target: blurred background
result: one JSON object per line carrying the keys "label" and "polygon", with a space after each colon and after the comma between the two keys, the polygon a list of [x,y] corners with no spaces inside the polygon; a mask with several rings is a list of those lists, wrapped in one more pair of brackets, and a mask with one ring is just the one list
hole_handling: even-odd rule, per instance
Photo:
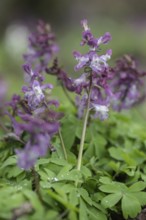
{"label": "blurred background", "polygon": [[28,44],[27,40],[29,33],[29,29],[33,29],[38,19],[42,19],[50,23],[54,32],[56,33],[57,41],[60,47],[60,53],[59,58],[61,63],[70,74],[74,74],[73,68],[76,63],[72,55],[73,50],[81,50],[79,45],[80,43],[82,29],[80,25],[80,20],[86,18],[94,34],[98,37],[106,32],[110,32],[112,36],[112,42],[107,46],[113,50],[112,63],[120,56],[124,54],[131,54],[138,60],[140,69],[146,69],[146,1],[128,0],[75,0],[73,1],[65,0],[0,0],[0,74],[4,76],[8,80],[10,89],[9,93],[12,94],[20,91],[23,78],[22,64],[23,64],[22,54],[25,53]]}

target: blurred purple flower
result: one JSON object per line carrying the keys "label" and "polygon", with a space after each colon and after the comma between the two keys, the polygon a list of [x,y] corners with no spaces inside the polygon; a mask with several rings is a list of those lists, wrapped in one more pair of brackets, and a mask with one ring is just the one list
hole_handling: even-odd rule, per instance
{"label": "blurred purple flower", "polygon": [[22,151],[17,149],[16,151],[18,158],[18,166],[23,169],[28,170],[34,166],[38,158],[46,155],[48,149],[50,145],[50,138],[48,134],[46,133],[42,134],[38,134],[31,136],[30,142],[29,140]]}
{"label": "blurred purple flower", "polygon": [[54,135],[58,132],[60,125],[58,121],[63,115],[54,111],[54,107],[59,107],[59,101],[50,99],[47,95],[49,91],[53,89],[53,84],[44,84],[44,77],[40,73],[40,72],[36,70],[32,70],[31,66],[27,64],[23,66],[25,73],[25,80],[27,84],[21,88],[25,96],[21,97],[17,95],[13,96],[11,101],[7,104],[10,108],[6,113],[9,117],[12,123],[12,127],[13,131],[18,138],[22,143],[25,142],[23,149],[15,149],[18,157],[18,165],[22,168],[26,170],[32,168],[35,164],[38,158],[42,157],[42,156],[46,155],[48,149],[51,145],[51,140]]}
{"label": "blurred purple flower", "polygon": [[32,65],[30,66],[34,66],[34,69],[40,72],[43,72],[47,67],[50,61],[55,53],[58,52],[59,49],[55,42],[55,35],[52,33],[51,28],[49,25],[42,21],[39,21],[37,26],[37,30],[29,36],[29,48],[28,53],[24,54],[24,61],[25,59],[26,63]]}
{"label": "blurred purple flower", "polygon": [[135,61],[131,56],[127,55],[126,55],[117,61],[115,68],[114,66],[115,76],[113,80],[110,85],[112,89],[112,91],[115,95],[112,100],[112,105],[114,110],[120,111],[123,109],[127,109],[132,107],[134,105],[142,101],[145,97],[146,95],[144,90],[143,92],[143,79],[142,79],[146,74],[146,72],[142,72],[138,71],[137,66]]}
{"label": "blurred purple flower", "polygon": [[23,149],[19,150],[17,148],[16,152],[18,157],[18,165],[22,168],[26,170],[30,169],[35,163],[38,158],[46,155],[47,151],[50,146],[50,142],[53,135],[57,133],[59,128],[59,123],[55,121],[47,121],[49,120],[44,121],[43,119],[37,118],[27,114],[25,115],[20,115],[22,122],[17,122],[13,120],[14,131],[18,131],[17,135],[21,136],[24,132],[27,132],[29,136],[28,140],[26,144]]}
{"label": "blurred purple flower", "polygon": [[95,104],[93,102],[92,106],[95,112],[94,116],[92,117],[97,118],[97,117],[101,119],[99,120],[104,120],[108,118],[108,115],[109,109],[107,105],[103,105]]}

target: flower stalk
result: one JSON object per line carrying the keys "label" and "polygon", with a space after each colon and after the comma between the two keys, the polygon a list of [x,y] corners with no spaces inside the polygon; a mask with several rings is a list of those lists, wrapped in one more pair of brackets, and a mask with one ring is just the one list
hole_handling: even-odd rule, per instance
{"label": "flower stalk", "polygon": [[77,166],[77,170],[79,170],[80,172],[82,161],[82,157],[83,153],[84,145],[85,138],[87,125],[89,116],[90,108],[90,99],[92,88],[92,77],[90,77],[90,84],[88,96],[87,102],[87,106],[86,108],[84,120],[83,125],[81,140],[80,145],[78,157]]}
{"label": "flower stalk", "polygon": [[58,135],[59,133],[59,137],[61,144],[64,156],[65,159],[67,160],[68,159],[66,150],[62,136],[60,129],[59,128]]}

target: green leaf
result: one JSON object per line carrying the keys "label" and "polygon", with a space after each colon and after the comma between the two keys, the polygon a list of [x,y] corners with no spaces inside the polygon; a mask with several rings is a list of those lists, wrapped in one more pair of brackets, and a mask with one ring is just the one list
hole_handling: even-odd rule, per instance
{"label": "green leaf", "polygon": [[69,172],[72,168],[72,165],[68,164],[69,165],[64,166],[60,171],[57,176],[58,179],[64,179],[67,175],[68,174],[69,176]]}
{"label": "green leaf", "polygon": [[58,158],[52,158],[51,157],[50,162],[53,163],[57,165],[64,166],[68,164],[66,160]]}
{"label": "green leaf", "polygon": [[99,182],[103,183],[104,184],[108,184],[112,183],[112,180],[108,177],[100,177]]}
{"label": "green leaf", "polygon": [[81,172],[80,172],[76,169],[74,169],[70,171],[71,167],[70,166],[70,170],[68,165],[68,170],[66,169],[67,167],[63,168],[57,176],[58,179],[60,180],[64,180],[75,181],[73,182],[80,180],[82,177]]}
{"label": "green leaf", "polygon": [[119,192],[119,193],[112,194],[108,195],[102,199],[102,203],[101,204],[106,208],[111,208],[112,207],[116,205],[114,204],[117,204],[122,197],[122,193]]}
{"label": "green leaf", "polygon": [[77,206],[79,203],[79,199],[80,195],[77,190],[78,189],[72,189],[69,195],[69,199],[70,203],[71,203],[75,206]]}
{"label": "green leaf", "polygon": [[80,203],[79,216],[79,220],[89,220],[87,212],[87,207],[85,203],[81,197],[80,199]]}
{"label": "green leaf", "polygon": [[89,170],[86,166],[82,166],[81,169],[81,171],[83,175],[86,179],[90,177],[91,177],[91,173],[90,168]]}
{"label": "green leaf", "polygon": [[72,147],[75,140],[76,134],[76,124],[69,119],[69,120],[64,123],[63,123],[61,132],[62,134],[63,140],[66,148],[69,149]]}
{"label": "green leaf", "polygon": [[111,184],[108,184],[100,186],[99,189],[104,192],[109,193],[119,193],[121,190],[126,192],[128,189],[125,184],[118,182],[120,183],[116,182],[112,182]]}
{"label": "green leaf", "polygon": [[48,211],[45,215],[45,219],[53,220],[57,219],[58,215],[58,214],[55,210],[52,210]]}
{"label": "green leaf", "polygon": [[111,157],[117,160],[123,161],[122,154],[122,149],[113,147],[112,147],[108,150],[109,152]]}
{"label": "green leaf", "polygon": [[50,159],[46,158],[48,159],[44,158],[39,158],[41,159],[38,159],[36,164],[36,168],[39,169],[39,166],[42,165],[50,163]]}
{"label": "green leaf", "polygon": [[141,181],[137,182],[131,186],[129,187],[129,191],[132,192],[136,192],[144,190],[146,187],[146,183],[145,183]]}
{"label": "green leaf", "polygon": [[123,195],[122,202],[122,209],[123,215],[125,218],[126,220],[128,217],[135,218],[140,211],[141,211],[141,207],[139,202],[137,198],[131,194],[125,194],[127,195]]}
{"label": "green leaf", "polygon": [[16,165],[17,162],[16,157],[17,156],[10,156],[3,164],[1,168],[3,168],[8,167],[6,166]]}
{"label": "green leaf", "polygon": [[75,189],[75,188],[74,184],[71,184],[67,183],[62,186],[62,190],[67,193],[73,192],[71,191]]}
{"label": "green leaf", "polygon": [[117,173],[119,172],[120,168],[120,162],[118,162],[110,161],[108,165],[109,166]]}
{"label": "green leaf", "polygon": [[78,190],[79,193],[85,201],[91,206],[92,206],[92,202],[91,198],[90,198],[88,193],[85,189],[81,188],[79,189]]}
{"label": "green leaf", "polygon": [[24,172],[23,170],[16,166],[12,167],[11,166],[11,170],[8,166],[7,171],[7,176],[8,178],[15,177],[16,177],[20,174]]}
{"label": "green leaf", "polygon": [[136,193],[132,193],[138,200],[140,202],[141,206],[142,206],[146,205],[146,192],[134,192]]}
{"label": "green leaf", "polygon": [[89,220],[97,220],[98,219],[103,220],[107,220],[107,219],[106,215],[97,209],[93,207],[90,207],[90,209],[87,209],[87,211],[89,214]]}

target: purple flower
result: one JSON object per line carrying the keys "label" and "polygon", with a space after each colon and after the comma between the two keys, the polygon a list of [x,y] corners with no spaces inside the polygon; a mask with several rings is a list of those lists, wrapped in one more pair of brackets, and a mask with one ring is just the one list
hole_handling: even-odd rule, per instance
{"label": "purple flower", "polygon": [[[75,67],[75,71],[81,70],[83,67],[83,71],[82,75],[74,79],[68,76],[68,74],[58,66],[57,60],[55,60],[52,67],[46,70],[47,73],[54,75],[56,75],[66,89],[79,95],[81,95],[76,97],[76,105],[78,108],[78,117],[82,117],[87,106],[89,91],[91,90],[90,95],[91,93],[90,102],[90,108],[94,113],[94,117],[98,117],[102,119],[106,119],[108,114],[108,108],[110,104],[110,99],[113,95],[111,89],[108,85],[108,81],[113,78],[114,72],[109,66],[107,62],[110,58],[112,54],[112,50],[107,50],[105,54],[101,55],[98,55],[98,50],[100,45],[108,43],[111,39],[111,35],[107,32],[102,36],[96,39],[92,34],[89,27],[88,28],[87,20],[83,20],[81,23],[85,31],[82,34],[82,40],[81,45],[87,44],[89,46],[89,50],[87,53],[83,54],[77,51],[74,51],[73,54],[78,63]],[[96,107],[94,106],[98,106],[98,112]]]}
{"label": "purple flower", "polygon": [[38,71],[34,70],[35,71],[32,70],[30,65],[28,64],[24,64],[23,66],[24,72],[25,70],[24,75],[24,79],[26,83],[30,83],[36,79],[37,80],[40,82],[41,82],[45,79],[44,78]]}
{"label": "purple flower", "polygon": [[30,147],[30,145],[26,145],[28,146],[26,150],[25,148],[25,152],[24,150],[15,150],[16,153],[18,158],[18,162],[17,162],[19,167],[23,169],[28,170],[33,167],[36,162],[38,158],[38,157],[37,153],[36,153],[34,148]]}
{"label": "purple flower", "polygon": [[145,93],[142,88],[143,83],[142,76],[143,78],[146,74],[146,73],[138,71],[136,63],[133,58],[128,55],[125,55],[125,56],[118,60],[115,67],[114,66],[115,76],[113,80],[110,85],[112,89],[112,91],[115,95],[112,100],[112,105],[114,110],[120,111],[123,109],[127,109],[140,102],[145,98]]}
{"label": "purple flower", "polygon": [[40,83],[38,81],[34,80],[31,85],[30,87],[24,86],[23,85],[22,91],[25,93],[24,98],[28,103],[28,107],[29,106],[31,110],[35,110],[36,108],[40,106],[40,104],[44,103],[45,98],[44,91],[47,89],[51,89],[54,87],[50,84],[40,85]]}
{"label": "purple flower", "polygon": [[92,112],[91,116],[95,118],[97,117],[103,120],[107,118],[111,99],[114,95],[109,85],[108,86],[109,80],[113,79],[114,72],[109,66],[107,62],[111,57],[112,53],[111,49],[107,50],[105,54],[99,55],[97,50],[101,44],[106,44],[111,40],[111,36],[108,32],[99,38],[95,38],[92,34],[89,27],[88,28],[87,20],[83,20],[81,23],[85,31],[82,34],[82,40],[81,45],[87,44],[89,47],[89,51],[83,55],[76,51],[73,54],[78,63],[75,67],[75,72],[83,68],[85,73],[84,73],[77,79],[73,80],[74,84],[76,87],[74,91],[82,96],[76,98],[76,104],[78,108],[78,113],[79,117],[82,117],[87,106],[88,100],[90,94],[90,109]]}
{"label": "purple flower", "polygon": [[60,103],[56,100],[53,100],[47,97],[48,93],[46,93],[54,88],[51,84],[44,84],[44,78],[37,70],[33,71],[30,65],[24,65],[23,67],[25,71],[25,78],[28,85],[23,86],[22,90],[25,95],[22,97],[14,95],[11,101],[7,105],[11,107],[10,111],[5,112],[9,117],[12,123],[12,129],[15,134],[22,143],[25,142],[25,143],[22,149],[17,149],[16,153],[18,157],[18,165],[22,168],[26,170],[32,168],[35,164],[38,158],[45,156],[48,150],[51,145],[51,140],[54,135],[58,132],[60,125],[58,121],[63,115],[59,113],[54,111],[54,107],[58,107]]}
{"label": "purple flower", "polygon": [[32,33],[29,38],[29,47],[28,54],[27,52],[24,56],[24,58],[27,64],[33,65],[36,71],[43,72],[47,67],[50,61],[55,53],[58,52],[59,49],[55,42],[55,36],[51,31],[51,29],[49,25],[44,23],[43,21],[39,21],[38,23],[36,32]]}
{"label": "purple flower", "polygon": [[98,49],[101,44],[106,44],[111,40],[111,36],[109,32],[107,32],[102,36],[98,38],[94,38],[94,37],[91,32],[89,26],[88,28],[88,23],[86,19],[82,20],[81,23],[82,27],[83,25],[84,31],[82,34],[82,38],[81,45],[82,46],[86,44],[90,47],[90,50],[96,51],[94,50]]}
{"label": "purple flower", "polygon": [[50,146],[50,142],[53,135],[57,133],[59,129],[59,123],[54,121],[47,121],[49,120],[44,121],[44,120],[39,118],[33,117],[30,115],[19,115],[22,120],[21,124],[19,121],[19,123],[15,121],[15,125],[14,123],[15,129],[19,131],[19,136],[20,136],[25,132],[27,132],[29,136],[28,140],[26,144],[23,149],[19,150],[17,148],[16,152],[18,157],[18,165],[22,168],[26,170],[30,169],[31,167],[35,165],[36,161],[39,157],[45,156]]}
{"label": "purple flower", "polygon": [[36,135],[33,137],[35,141],[28,141],[24,149],[22,150],[18,150],[17,148],[16,152],[18,157],[18,163],[19,167],[24,169],[27,170],[28,170],[34,166],[38,158],[46,155],[48,148],[50,144],[50,138],[48,134],[38,134],[40,135]]}
{"label": "purple flower", "polygon": [[107,61],[111,58],[112,52],[112,50],[108,50],[105,55],[103,55],[99,56],[96,52],[90,52],[84,55],[82,55],[78,52],[74,52],[73,54],[75,58],[78,62],[78,63],[75,67],[75,71],[77,71],[84,67],[89,67],[95,72],[98,74],[101,72],[103,72],[108,66]]}
{"label": "purple flower", "polygon": [[105,55],[98,56],[97,54],[93,54],[89,67],[91,67],[91,69],[97,73],[102,72],[108,67],[107,61],[111,58],[112,51],[110,50],[108,50]]}
{"label": "purple flower", "polygon": [[75,58],[78,62],[78,63],[75,67],[75,71],[77,71],[82,68],[86,66],[89,60],[90,59],[88,54],[82,55],[78,52],[76,50],[73,54]]}

